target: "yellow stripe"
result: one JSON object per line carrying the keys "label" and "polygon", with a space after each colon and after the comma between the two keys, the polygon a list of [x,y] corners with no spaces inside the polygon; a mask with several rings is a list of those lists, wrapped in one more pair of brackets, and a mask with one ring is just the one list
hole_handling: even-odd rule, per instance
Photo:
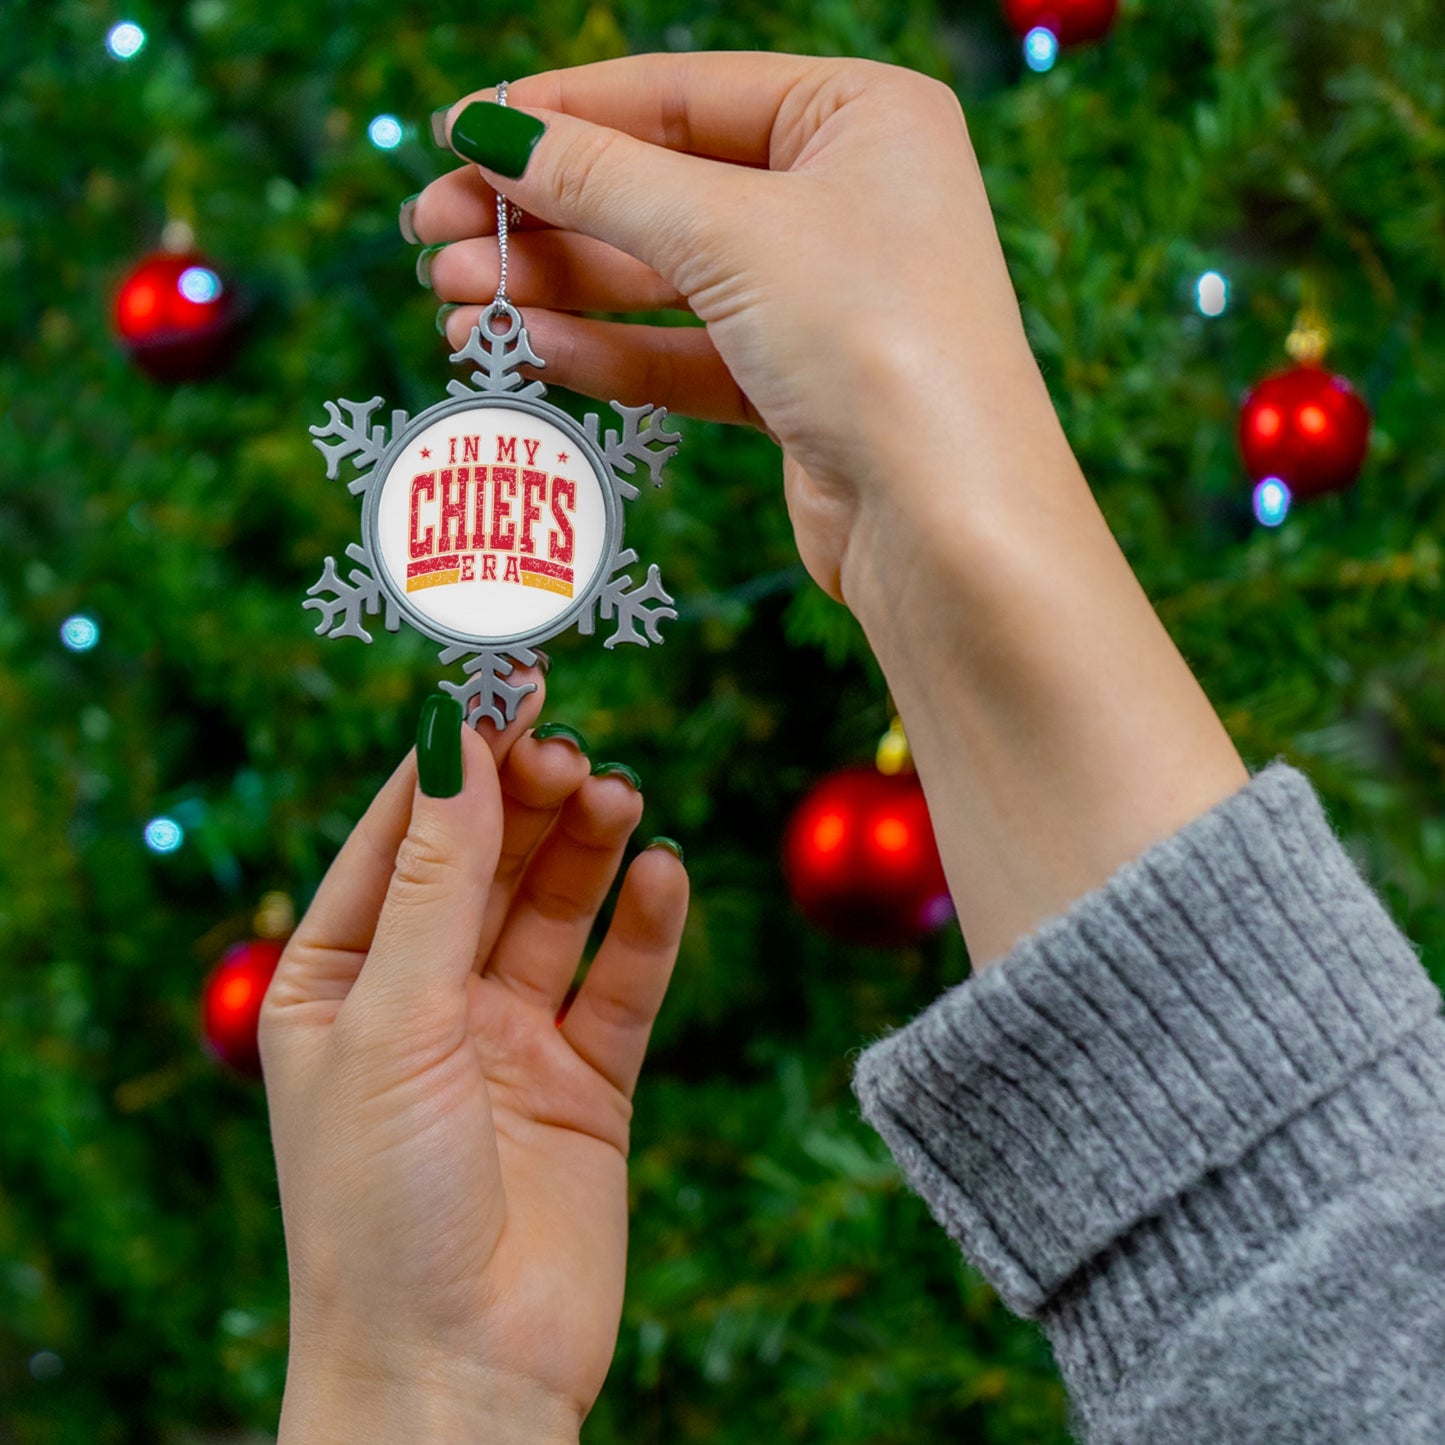
{"label": "yellow stripe", "polygon": [[545,589],[570,597],[574,594],[572,584],[544,574],[523,571],[520,575],[523,585]]}
{"label": "yellow stripe", "polygon": [[410,592],[444,584],[457,583],[461,574],[458,568],[448,571],[436,571],[422,574],[412,578],[408,578],[406,591]]}

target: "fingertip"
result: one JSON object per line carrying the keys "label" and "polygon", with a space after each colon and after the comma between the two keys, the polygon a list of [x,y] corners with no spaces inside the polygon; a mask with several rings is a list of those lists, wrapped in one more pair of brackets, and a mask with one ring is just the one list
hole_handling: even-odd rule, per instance
{"label": "fingertip", "polygon": [[[459,774],[455,790],[432,791],[428,784],[428,760],[421,755],[421,742],[411,756],[414,773],[413,815],[442,807],[444,811],[434,814],[439,819],[446,816],[446,805],[460,805],[473,821],[468,823],[469,828],[475,825],[476,810],[481,808],[485,827],[499,827],[501,805],[499,767],[491,749],[473,727],[460,722],[457,727]],[[455,821],[440,825],[450,831],[456,827]]]}
{"label": "fingertip", "polygon": [[634,858],[625,875],[623,894],[627,907],[619,899],[619,912],[630,941],[652,947],[674,946],[681,937],[690,899],[690,879],[683,860],[668,848],[649,844]]}
{"label": "fingertip", "polygon": [[555,723],[518,738],[508,755],[502,772],[503,786],[509,796],[528,807],[558,808],[587,781],[590,766],[587,755],[571,735],[576,731]]}
{"label": "fingertip", "polygon": [[540,665],[519,666],[508,675],[508,684],[514,686],[531,686],[532,690],[519,700],[515,716],[503,728],[498,728],[494,719],[480,710],[473,714],[471,727],[466,730],[475,733],[492,755],[496,767],[500,772],[517,741],[529,731],[542,711],[546,695],[545,672]]}
{"label": "fingertip", "polygon": [[594,767],[567,804],[569,828],[598,843],[614,841],[619,850],[641,821],[644,806],[643,796],[633,784],[615,773],[599,776]]}
{"label": "fingertip", "polygon": [[664,842],[654,839],[648,843],[634,859],[628,870],[628,878],[635,876],[646,895],[661,898],[666,907],[679,898],[684,908],[690,892],[690,876],[680,850],[675,851]]}
{"label": "fingertip", "polygon": [[673,838],[663,835],[657,835],[644,844],[644,851],[660,848],[669,852],[681,863],[685,864],[685,855],[681,844]]}

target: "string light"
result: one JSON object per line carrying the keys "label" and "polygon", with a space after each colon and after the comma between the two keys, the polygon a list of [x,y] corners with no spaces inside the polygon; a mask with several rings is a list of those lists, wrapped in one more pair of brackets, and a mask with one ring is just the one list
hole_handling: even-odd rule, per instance
{"label": "string light", "polygon": [[172,818],[164,816],[159,816],[151,820],[146,826],[144,834],[146,845],[153,851],[160,854],[168,854],[177,850],[184,841],[184,831],[179,822]]}
{"label": "string light", "polygon": [[132,59],[143,49],[147,37],[140,26],[130,21],[122,21],[111,28],[106,37],[106,48],[114,58],[125,61]]}
{"label": "string light", "polygon": [[1196,301],[1199,311],[1204,315],[1210,317],[1218,317],[1228,308],[1228,283],[1226,278],[1215,270],[1202,273],[1196,284]]}
{"label": "string light", "polygon": [[85,652],[90,650],[99,642],[100,630],[98,624],[90,617],[77,613],[66,619],[60,629],[60,637],[65,647],[74,652]]}
{"label": "string light", "polygon": [[1253,503],[1256,518],[1263,526],[1274,527],[1281,525],[1288,513],[1291,503],[1291,494],[1288,486],[1281,478],[1269,477],[1261,481],[1254,490]]}
{"label": "string light", "polygon": [[1054,32],[1045,26],[1039,26],[1029,31],[1024,41],[1024,56],[1031,70],[1042,74],[1052,69],[1057,59],[1059,48],[1059,41]]}
{"label": "string light", "polygon": [[382,114],[373,118],[368,127],[368,136],[372,144],[379,149],[390,150],[400,145],[404,134],[402,125],[398,118],[390,114]]}

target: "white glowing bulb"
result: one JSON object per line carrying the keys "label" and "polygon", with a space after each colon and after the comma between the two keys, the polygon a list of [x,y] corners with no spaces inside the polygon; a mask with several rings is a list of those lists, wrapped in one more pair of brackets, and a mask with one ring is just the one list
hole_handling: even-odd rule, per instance
{"label": "white glowing bulb", "polygon": [[88,616],[77,614],[66,619],[60,629],[61,640],[68,649],[75,652],[85,652],[93,648],[98,642],[100,633],[98,624]]}
{"label": "white glowing bulb", "polygon": [[394,115],[382,114],[373,118],[368,127],[368,135],[371,143],[379,149],[388,150],[396,148],[403,140],[403,128],[400,122]]}
{"label": "white glowing bulb", "polygon": [[1200,276],[1196,284],[1196,300],[1199,311],[1205,316],[1216,317],[1224,313],[1228,304],[1228,283],[1225,277],[1215,271],[1208,271]]}
{"label": "white glowing bulb", "polygon": [[138,54],[146,43],[146,34],[140,26],[130,21],[123,21],[113,26],[106,36],[106,45],[109,52],[113,57],[122,60],[129,60]]}
{"label": "white glowing bulb", "polygon": [[146,826],[144,835],[146,844],[154,852],[165,854],[173,852],[180,847],[184,839],[184,830],[178,822],[171,818],[162,816],[152,819]]}
{"label": "white glowing bulb", "polygon": [[1279,526],[1287,516],[1291,503],[1291,493],[1286,483],[1281,478],[1269,477],[1261,481],[1255,489],[1253,501],[1256,518],[1263,525],[1269,527]]}
{"label": "white glowing bulb", "polygon": [[1030,31],[1024,41],[1024,51],[1026,62],[1033,71],[1041,73],[1049,71],[1055,64],[1059,49],[1058,39],[1054,32],[1045,26],[1038,26]]}

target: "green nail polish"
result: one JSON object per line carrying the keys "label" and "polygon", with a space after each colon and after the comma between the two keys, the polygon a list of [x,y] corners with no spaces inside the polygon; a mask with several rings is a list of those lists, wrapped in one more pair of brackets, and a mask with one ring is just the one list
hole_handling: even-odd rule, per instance
{"label": "green nail polish", "polygon": [[540,741],[559,737],[571,742],[577,747],[584,757],[590,757],[590,750],[584,737],[575,729],[566,724],[553,722],[534,728],[533,737]]}
{"label": "green nail polish", "polygon": [[461,743],[462,708],[456,698],[443,694],[433,694],[426,699],[419,720],[417,738],[417,762],[419,783],[423,793],[430,797],[443,798],[455,796],[463,787]]}
{"label": "green nail polish", "polygon": [[435,145],[441,148],[447,148],[448,144],[446,122],[451,107],[447,105],[438,108],[432,112],[429,121],[430,132]]}
{"label": "green nail polish", "polygon": [[637,772],[629,766],[620,762],[602,762],[594,765],[591,771],[593,776],[603,777],[610,776],[617,776],[622,778],[636,791],[641,791],[641,780]]}
{"label": "green nail polish", "polygon": [[545,132],[545,123],[509,106],[479,101],[468,105],[452,124],[450,144],[455,152],[504,176],[515,179],[523,175],[535,146]]}
{"label": "green nail polish", "polygon": [[671,852],[681,862],[685,862],[683,847],[676,840],[660,835],[651,839],[644,847],[644,851],[659,847]]}
{"label": "green nail polish", "polygon": [[418,255],[416,266],[417,282],[431,290],[432,284],[430,273],[433,257],[449,243],[438,243],[424,248]]}
{"label": "green nail polish", "polygon": [[420,244],[414,225],[414,217],[415,205],[421,193],[417,193],[404,199],[400,206],[398,216],[398,223],[401,234],[407,243],[411,245]]}
{"label": "green nail polish", "polygon": [[435,325],[438,335],[447,338],[446,322],[452,312],[460,308],[460,303],[445,303],[436,310]]}

